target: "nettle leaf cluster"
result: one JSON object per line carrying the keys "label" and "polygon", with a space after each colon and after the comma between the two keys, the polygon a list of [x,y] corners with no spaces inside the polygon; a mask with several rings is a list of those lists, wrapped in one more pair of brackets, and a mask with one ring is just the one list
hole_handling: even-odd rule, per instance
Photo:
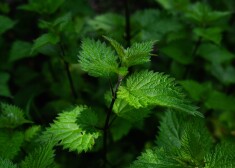
{"label": "nettle leaf cluster", "polygon": [[[25,5],[22,1],[0,2],[0,47],[1,53],[0,60],[0,168],[50,168],[73,167],[98,167],[113,168],[117,167],[146,168],[191,168],[231,168],[235,167],[234,122],[235,101],[234,90],[235,78],[233,37],[234,33],[234,0],[221,1],[217,0],[211,1],[198,2],[191,0],[119,1],[115,2],[101,1],[29,0]],[[119,5],[123,5],[123,14]]]}
{"label": "nettle leaf cluster", "polygon": [[[88,107],[84,105],[79,105],[60,113],[53,123],[44,131],[40,131],[40,127],[35,125],[25,131],[18,130],[19,126],[32,122],[24,118],[24,112],[20,109],[14,106],[2,103],[0,119],[2,132],[1,131],[0,165],[7,167],[16,167],[16,163],[13,163],[10,159],[14,158],[20,150],[21,146],[35,136],[38,136],[38,141],[45,145],[40,145],[32,152],[18,165],[23,168],[26,167],[56,167],[54,160],[54,146],[61,146],[65,149],[78,153],[91,151],[96,146],[97,150],[102,150],[103,158],[101,166],[108,167],[112,167],[112,164],[108,164],[109,147],[113,145],[109,135],[111,130],[114,140],[116,132],[112,132],[112,127],[120,118],[130,122],[129,131],[132,124],[143,120],[156,112],[156,107],[160,106],[164,108],[166,112],[161,122],[158,135],[156,139],[156,146],[146,150],[130,167],[201,167],[209,168],[216,167],[235,167],[233,146],[225,142],[214,146],[213,140],[206,127],[203,120],[203,114],[199,112],[197,107],[190,102],[181,86],[173,78],[166,74],[147,70],[142,70],[130,74],[130,67],[150,61],[151,53],[154,47],[155,41],[150,41],[139,43],[135,43],[126,49],[116,41],[107,37],[103,37],[109,42],[111,46],[99,40],[87,39],[82,40],[81,49],[78,57],[81,68],[93,77],[99,77],[111,82],[116,79],[116,85],[110,87],[111,91],[106,94],[108,105],[105,116],[100,116],[95,107]],[[36,135],[39,130],[41,135]]]}

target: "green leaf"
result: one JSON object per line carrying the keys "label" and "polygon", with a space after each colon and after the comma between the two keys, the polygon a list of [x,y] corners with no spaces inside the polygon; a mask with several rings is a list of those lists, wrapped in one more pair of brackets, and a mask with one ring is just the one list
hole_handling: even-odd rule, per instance
{"label": "green leaf", "polygon": [[6,14],[8,14],[10,11],[10,4],[6,2],[0,2],[0,12]]}
{"label": "green leaf", "polygon": [[16,166],[12,161],[8,159],[4,159],[0,157],[0,167],[3,168],[17,168],[17,164]]}
{"label": "green leaf", "polygon": [[115,40],[111,38],[104,36],[105,39],[109,41],[112,46],[113,46],[117,53],[121,61],[124,57],[125,55],[125,50],[122,45]]}
{"label": "green leaf", "polygon": [[81,67],[84,71],[88,72],[89,75],[96,77],[109,77],[113,75],[118,72],[118,67],[117,58],[115,55],[113,50],[109,47],[107,47],[105,43],[101,43],[100,41],[96,41],[88,39],[84,39],[82,43],[82,51],[80,52],[79,61],[81,65]]}
{"label": "green leaf", "polygon": [[153,168],[157,167],[162,168],[168,168],[197,167],[203,167],[205,163],[204,159],[210,150],[212,146],[212,139],[202,119],[191,116],[186,115],[182,113],[177,113],[172,110],[168,110],[165,114],[160,124],[160,132],[158,137],[157,135],[157,140],[158,148],[148,149],[131,165],[131,168],[143,168],[141,167]]}
{"label": "green leaf", "polygon": [[[177,40],[170,43],[164,47],[161,48],[161,52],[165,54],[167,56],[171,58],[179,63],[184,64],[184,65],[191,64],[193,62],[193,58],[191,57],[192,53],[191,54],[192,48],[192,44],[189,42],[187,41]],[[184,48],[187,48],[187,50],[182,49]]]}
{"label": "green leaf", "polygon": [[181,162],[178,162],[178,157],[173,154],[175,153],[171,153],[162,148],[155,148],[153,149],[148,149],[139,157],[137,159],[130,167],[131,168],[169,168],[181,168],[186,166],[179,163]]}
{"label": "green leaf", "polygon": [[129,105],[125,100],[121,99],[117,99],[115,102],[113,109],[113,110],[117,115],[118,116],[122,118],[126,119],[132,122],[135,122],[143,120],[145,118],[147,118],[150,112],[150,108],[141,108],[137,109],[132,106]]}
{"label": "green leaf", "polygon": [[208,5],[204,3],[200,2],[198,2],[194,4],[190,5],[186,11],[185,16],[191,20],[201,25],[205,25],[203,26],[209,25],[214,23],[218,20],[223,18],[231,14],[230,12],[224,12],[216,11],[212,11]]}
{"label": "green leaf", "polygon": [[55,12],[64,2],[64,0],[56,0],[58,1],[50,0],[43,0],[45,1],[37,0],[29,0],[29,3],[24,5],[21,5],[19,8],[23,10],[36,12],[40,14],[51,14]]}
{"label": "green leaf", "polygon": [[193,160],[196,162],[202,162],[203,159],[206,153],[210,150],[212,143],[212,139],[208,131],[205,127],[205,125],[202,121],[201,118],[189,117],[180,113],[176,113],[172,110],[168,110],[162,120],[160,124],[160,130],[159,135],[157,138],[157,142],[158,146],[163,147],[170,151],[177,151],[177,155],[178,155],[184,160],[192,161]]}
{"label": "green leaf", "polygon": [[54,163],[54,152],[52,143],[49,140],[49,143],[42,145],[41,146],[37,148],[31,153],[21,162],[20,167],[21,168],[54,168],[55,164]]}
{"label": "green leaf", "polygon": [[147,10],[142,10],[138,11],[132,15],[131,19],[132,21],[131,25],[133,30],[135,33],[132,38],[136,41],[156,40],[165,40],[165,36],[169,34],[174,32],[178,34],[179,32],[182,28],[182,24],[175,18],[171,16],[166,15],[166,14],[161,12],[158,10],[149,9]]}
{"label": "green leaf", "polygon": [[9,159],[13,159],[18,153],[20,150],[20,146],[21,148],[24,138],[24,137],[23,133],[18,131],[14,132],[7,131],[2,129],[0,129],[0,157]]}
{"label": "green leaf", "polygon": [[104,38],[108,40],[115,49],[121,61],[124,66],[129,67],[135,65],[142,64],[150,61],[150,54],[153,49],[154,43],[156,42],[152,41],[148,41],[140,43],[135,43],[130,47],[126,49],[122,48],[124,47],[116,41],[110,38],[104,36]]}
{"label": "green leaf", "polygon": [[210,67],[209,71],[210,70],[212,75],[214,76],[220,81],[224,84],[226,85],[233,84],[235,83],[235,78],[234,73],[235,75],[235,70],[234,66],[230,65],[226,66],[225,67],[220,64],[214,64]]}
{"label": "green leaf", "polygon": [[208,131],[205,126],[201,121],[193,120],[192,119],[191,123],[187,122],[187,125],[186,125],[183,133],[181,139],[181,146],[178,152],[179,153],[178,155],[182,158],[180,159],[196,165],[202,165],[204,162],[204,158],[205,156],[209,151],[212,146],[212,139]]}
{"label": "green leaf", "polygon": [[19,108],[13,105],[10,105],[5,103],[1,103],[0,106],[0,128],[15,128],[21,126],[21,125],[26,123],[30,123],[32,122],[24,118],[24,112]]}
{"label": "green leaf", "polygon": [[70,12],[68,13],[67,13],[64,15],[56,19],[53,24],[54,27],[59,27],[57,28],[59,31],[60,32],[64,31],[66,26],[71,22],[72,22],[72,16]]}
{"label": "green leaf", "polygon": [[11,93],[9,87],[8,82],[10,78],[10,76],[8,73],[4,72],[1,72],[0,70],[0,96],[2,96],[11,97]]}
{"label": "green leaf", "polygon": [[12,28],[16,23],[16,22],[5,16],[1,15],[0,16],[0,24],[1,22],[0,27],[0,36],[8,30]]}
{"label": "green leaf", "polygon": [[201,44],[198,50],[198,53],[201,57],[210,62],[214,64],[226,63],[231,61],[235,58],[234,54],[233,54],[224,48],[221,47],[217,45],[208,43]]}
{"label": "green leaf", "polygon": [[160,73],[155,73],[151,71],[141,71],[143,72],[135,73],[128,77],[125,86],[120,86],[117,95],[119,99],[123,99],[129,103],[132,106],[136,108],[147,107],[151,105],[156,105],[163,106],[176,109],[182,111],[195,115],[202,116],[202,114],[196,110],[198,108],[193,105],[186,99],[184,94],[179,86],[177,86],[173,78],[171,78],[167,75]]}
{"label": "green leaf", "polygon": [[13,62],[19,60],[23,58],[31,57],[34,56],[30,54],[30,51],[32,47],[32,44],[24,41],[15,41],[12,45],[12,47],[10,51],[9,60],[11,62]]}
{"label": "green leaf", "polygon": [[167,10],[173,11],[177,9],[183,9],[187,7],[189,5],[190,1],[188,0],[155,0]]}
{"label": "green leaf", "polygon": [[124,137],[124,136],[128,134],[132,127],[132,124],[126,120],[119,118],[117,118],[110,129],[111,134],[114,141],[117,141]]}
{"label": "green leaf", "polygon": [[210,91],[210,86],[208,84],[204,83],[202,84],[196,81],[192,80],[182,80],[184,81],[180,81],[180,83],[183,87],[189,94],[192,99],[197,101],[204,100],[208,94],[207,93],[209,89]]}
{"label": "green leaf", "polygon": [[60,37],[54,34],[48,33],[47,34],[43,34],[43,35],[39,37],[35,40],[31,50],[31,54],[32,54],[37,50],[38,50],[42,47],[48,44],[52,44],[54,45],[58,43],[60,39],[58,38]]}
{"label": "green leaf", "polygon": [[235,98],[231,96],[229,96],[224,93],[218,91],[215,91],[211,92],[208,96],[208,98],[205,103],[205,106],[210,109],[225,111],[234,111],[235,109]]}
{"label": "green leaf", "polygon": [[[69,149],[71,151],[78,151],[76,152],[80,153],[83,151],[87,151],[92,148],[92,147],[95,143],[95,139],[96,139],[100,136],[100,132],[96,131],[90,131],[90,129],[89,128],[87,132],[87,126],[89,125],[93,125],[93,123],[87,123],[91,121],[96,121],[95,115],[91,114],[91,110],[87,110],[87,107],[82,106],[78,106],[71,110],[72,111],[67,111],[60,113],[56,120],[50,126],[44,133],[41,138],[42,141],[47,141],[51,139],[54,139],[58,144],[63,146],[65,149]],[[85,121],[80,123],[78,123],[79,121],[85,119]],[[84,109],[87,113],[88,114],[83,113]],[[77,119],[80,118],[82,119]]]}
{"label": "green leaf", "polygon": [[90,109],[86,109],[82,111],[81,110],[79,117],[78,117],[76,122],[80,127],[81,129],[86,130],[87,134],[88,132],[91,133],[95,133],[97,131],[95,127],[97,125],[98,121],[98,117],[96,113]]}
{"label": "green leaf", "polygon": [[153,49],[154,43],[156,42],[152,41],[145,41],[147,42],[138,43],[134,43],[131,47],[126,49],[125,51],[125,55],[123,59],[122,60],[123,65],[127,66],[128,67],[135,65],[142,64],[150,61],[150,54]]}
{"label": "green leaf", "polygon": [[198,28],[194,29],[194,33],[198,36],[201,37],[206,40],[214,42],[214,43],[219,45],[222,39],[222,33],[221,35],[222,30],[220,28],[214,27],[210,27],[212,28]]}
{"label": "green leaf", "polygon": [[29,141],[28,142],[34,137],[36,136],[34,135],[37,135],[41,130],[41,126],[39,125],[35,125],[29,128],[25,131],[24,136],[25,141]]}
{"label": "green leaf", "polygon": [[123,38],[119,35],[123,35],[124,34],[125,26],[125,20],[123,16],[115,13],[104,13],[106,14],[99,15],[95,17],[95,18],[88,21],[88,24],[92,27],[92,31],[95,31],[93,30],[100,32],[100,34],[105,35],[107,35],[121,41]]}
{"label": "green leaf", "polygon": [[225,142],[224,142],[221,144],[216,145],[216,146],[215,150],[208,154],[205,158],[205,168],[231,168],[235,167],[235,156],[234,154],[235,148],[234,144]]}
{"label": "green leaf", "polygon": [[180,141],[182,134],[183,130],[180,129],[184,126],[181,125],[185,122],[179,118],[176,114],[169,110],[169,111],[166,112],[160,123],[159,134],[157,137],[157,143],[159,147],[169,148],[172,149],[176,148],[180,148],[181,144],[181,141]]}

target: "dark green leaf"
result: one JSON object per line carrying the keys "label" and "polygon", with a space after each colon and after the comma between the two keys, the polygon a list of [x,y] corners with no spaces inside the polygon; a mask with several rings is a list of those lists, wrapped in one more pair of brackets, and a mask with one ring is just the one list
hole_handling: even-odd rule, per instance
{"label": "dark green leaf", "polygon": [[0,129],[0,157],[9,159],[13,159],[18,153],[19,152],[22,145],[24,139],[24,135],[23,133],[18,131],[14,132],[7,131],[2,129]]}
{"label": "dark green leaf", "polygon": [[39,37],[35,40],[31,50],[31,54],[35,52],[35,51],[40,49],[42,47],[48,44],[54,44],[54,45],[58,43],[60,39],[59,38],[58,36],[54,34],[49,33],[47,34],[43,34],[43,35]]}
{"label": "dark green leaf", "polygon": [[12,62],[19,60],[23,58],[31,57],[34,56],[30,54],[30,51],[32,47],[32,44],[24,41],[15,41],[12,45],[11,51],[10,52],[9,61]]}
{"label": "dark green leaf", "polygon": [[1,15],[0,16],[0,24],[1,22],[0,27],[0,36],[5,32],[13,27],[15,27],[13,26],[17,23],[16,22],[5,16]]}

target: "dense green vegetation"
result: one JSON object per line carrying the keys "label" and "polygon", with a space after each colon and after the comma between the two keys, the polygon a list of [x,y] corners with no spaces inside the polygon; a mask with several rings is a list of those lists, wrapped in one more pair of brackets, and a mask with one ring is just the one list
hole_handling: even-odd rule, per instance
{"label": "dense green vegetation", "polygon": [[91,0],[28,0],[0,1],[0,168],[60,168],[93,167],[120,168],[124,167],[139,168],[204,168],[235,168],[235,162],[235,41],[235,0],[207,0],[201,1],[191,0],[148,0],[144,1],[126,0],[117,1]]}

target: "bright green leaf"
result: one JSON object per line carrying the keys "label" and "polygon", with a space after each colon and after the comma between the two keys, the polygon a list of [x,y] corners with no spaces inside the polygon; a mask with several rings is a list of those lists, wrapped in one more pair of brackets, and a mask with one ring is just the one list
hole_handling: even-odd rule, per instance
{"label": "bright green leaf", "polygon": [[96,41],[88,39],[84,39],[86,40],[83,40],[81,48],[82,48],[82,51],[80,52],[79,61],[81,65],[81,67],[84,71],[88,72],[89,75],[96,77],[109,77],[113,75],[118,72],[118,67],[117,58],[115,55],[113,50],[109,47],[107,47],[105,43],[101,43],[100,41]]}
{"label": "bright green leaf", "polygon": [[115,40],[111,38],[104,36],[105,39],[109,41],[112,46],[113,46],[121,60],[122,60],[125,54],[125,50],[122,45]]}
{"label": "bright green leaf", "polygon": [[156,105],[163,106],[176,109],[182,111],[195,115],[202,116],[202,114],[196,110],[198,108],[193,105],[185,98],[185,94],[183,93],[181,87],[177,86],[173,78],[171,78],[167,75],[160,73],[155,73],[151,71],[141,71],[143,72],[136,73],[128,77],[125,85],[120,87],[117,94],[119,99],[123,99],[129,103],[132,106],[136,108],[147,107],[151,105]]}
{"label": "bright green leaf", "polygon": [[[58,145],[62,145],[65,149],[69,149],[71,151],[76,151],[79,153],[84,152],[82,151],[87,151],[92,148],[95,143],[95,140],[100,136],[100,132],[96,131],[89,131],[92,129],[87,129],[89,125],[93,126],[93,123],[87,123],[89,122],[98,120],[96,118],[92,118],[96,116],[96,115],[91,114],[91,111],[86,109],[88,108],[83,106],[78,106],[74,108],[74,109],[60,113],[56,120],[50,126],[44,133],[41,138],[42,141],[47,141],[51,139],[54,139],[57,143],[58,141]],[[85,121],[80,123],[78,118],[85,119]],[[87,114],[84,113],[87,112]]]}
{"label": "bright green leaf", "polygon": [[125,55],[123,59],[122,60],[123,65],[127,66],[128,67],[135,65],[142,64],[150,61],[150,54],[153,49],[154,43],[156,42],[152,41],[148,41],[146,42],[138,43],[134,43],[131,47],[126,49],[125,51]]}

